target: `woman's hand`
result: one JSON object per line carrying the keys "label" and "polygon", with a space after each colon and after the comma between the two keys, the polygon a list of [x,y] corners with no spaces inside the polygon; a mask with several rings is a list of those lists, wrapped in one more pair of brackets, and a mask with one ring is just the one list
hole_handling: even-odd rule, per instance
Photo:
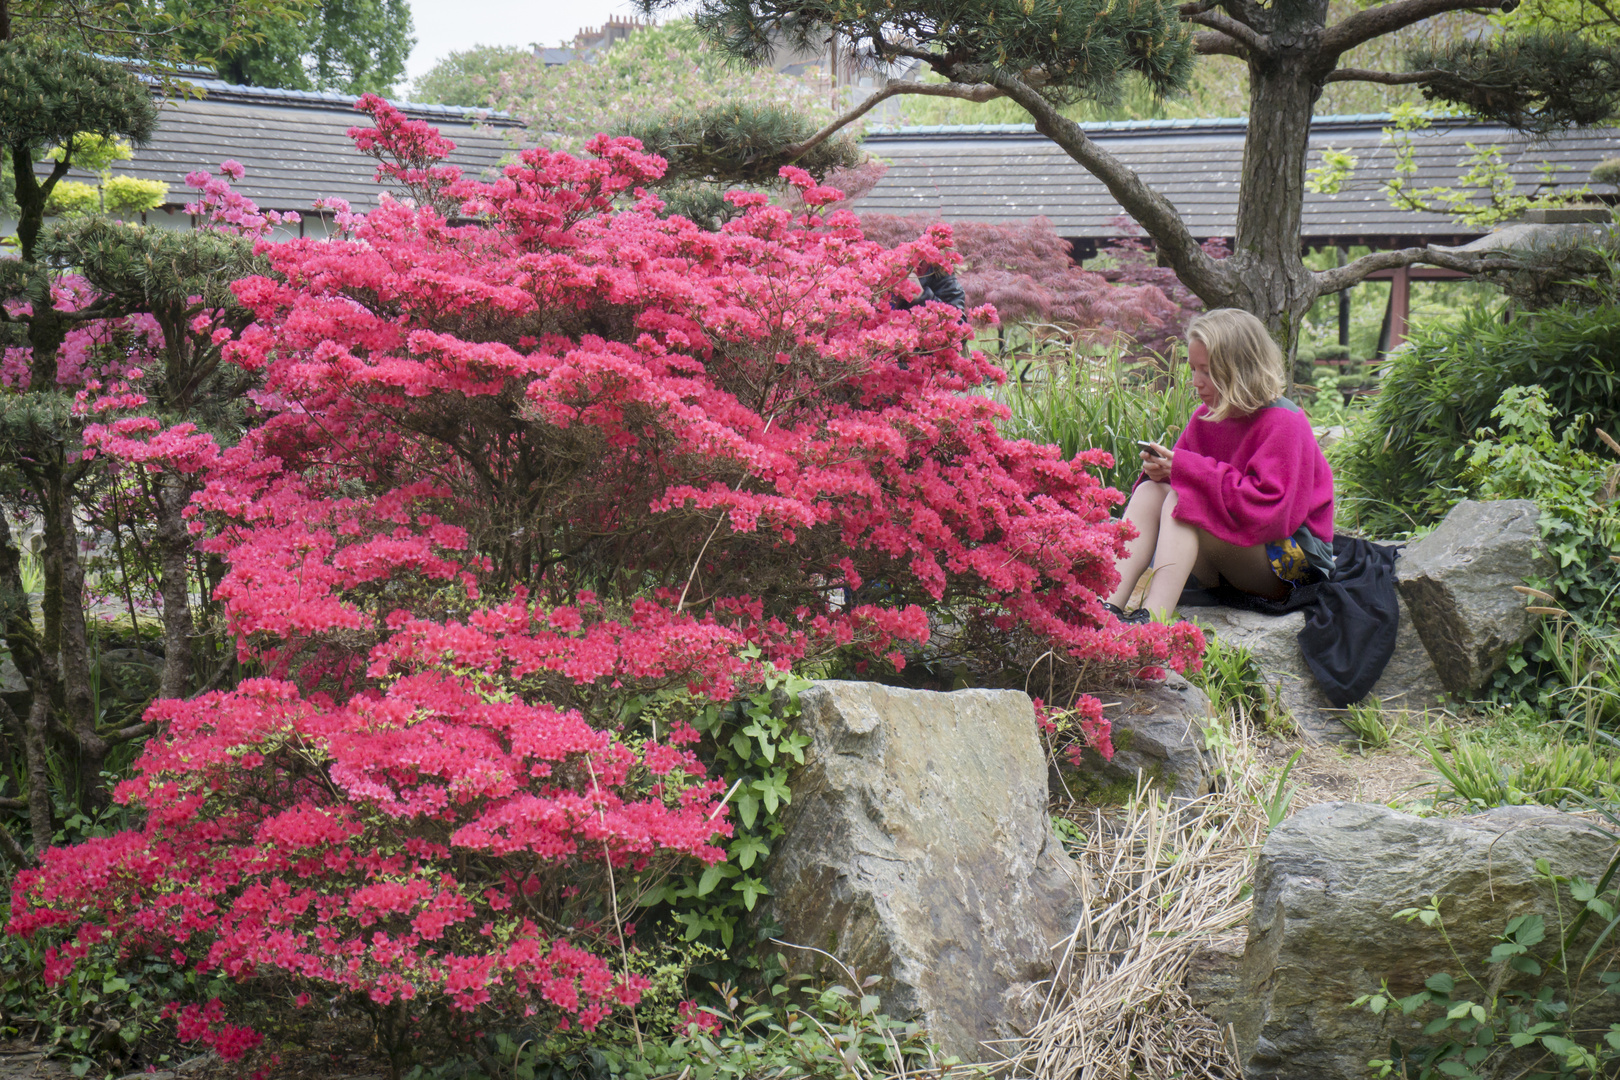
{"label": "woman's hand", "polygon": [[1156,482],[1165,482],[1170,478],[1173,456],[1173,452],[1156,443],[1146,445],[1140,454],[1143,463],[1143,470],[1149,479]]}

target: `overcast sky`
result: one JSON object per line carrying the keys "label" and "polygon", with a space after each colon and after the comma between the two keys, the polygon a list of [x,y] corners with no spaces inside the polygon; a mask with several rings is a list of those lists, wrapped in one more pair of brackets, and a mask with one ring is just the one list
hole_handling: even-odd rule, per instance
{"label": "overcast sky", "polygon": [[452,51],[461,51],[477,45],[530,45],[556,46],[566,40],[571,41],[576,32],[586,26],[597,26],[612,16],[628,17],[635,12],[630,0],[411,0],[417,42],[407,64],[407,83],[429,70],[437,61]]}

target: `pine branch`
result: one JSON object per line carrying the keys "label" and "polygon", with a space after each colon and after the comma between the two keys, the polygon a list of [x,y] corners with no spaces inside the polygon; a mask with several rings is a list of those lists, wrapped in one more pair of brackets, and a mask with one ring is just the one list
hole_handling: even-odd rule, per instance
{"label": "pine branch", "polygon": [[1404,85],[1426,82],[1445,74],[1435,68],[1412,72],[1386,72],[1355,68],[1338,68],[1325,77],[1324,82],[1358,81],[1388,85]]}
{"label": "pine branch", "polygon": [[791,162],[823,142],[888,98],[902,94],[947,97],[979,103],[1003,96],[1002,91],[988,84],[968,84],[960,83],[930,84],[906,82],[894,82],[872,94],[861,103],[835,119],[808,139],[787,148],[787,160]]}
{"label": "pine branch", "polygon": [[1190,21],[1226,35],[1252,52],[1263,56],[1269,54],[1269,42],[1267,38],[1245,23],[1220,11],[1209,11],[1191,17]]}
{"label": "pine branch", "polygon": [[1438,15],[1454,11],[1496,9],[1506,12],[1517,7],[1517,0],[1501,0],[1483,5],[1477,0],[1396,0],[1392,2],[1362,10],[1325,29],[1318,49],[1323,57],[1336,57],[1361,44]]}
{"label": "pine branch", "polygon": [[1194,51],[1200,55],[1227,55],[1247,60],[1250,54],[1248,49],[1225,33],[1211,30],[1197,31],[1193,36]]}

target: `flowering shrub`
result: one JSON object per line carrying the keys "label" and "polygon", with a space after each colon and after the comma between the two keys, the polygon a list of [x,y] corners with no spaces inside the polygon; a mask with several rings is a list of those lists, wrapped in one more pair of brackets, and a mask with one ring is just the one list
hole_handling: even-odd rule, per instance
{"label": "flowering shrub", "polygon": [[[1038,322],[1064,325],[1092,338],[1109,339],[1121,336],[1136,340],[1155,339],[1176,322],[1178,306],[1163,293],[1164,280],[1113,285],[1101,274],[1087,271],[1072,261],[1069,241],[1058,235],[1046,218],[1038,217],[1009,225],[963,221],[952,226],[955,246],[962,259],[957,275],[970,304],[992,304],[1004,322]],[[924,217],[864,213],[859,220],[865,235],[893,246],[939,224]]]}
{"label": "flowering shrub", "polygon": [[[86,934],[245,982],[294,986],[297,1003],[347,1003],[369,1012],[397,1048],[418,1020],[542,1013],[588,1028],[637,1001],[646,981],[624,967],[623,882],[661,868],[715,862],[730,831],[723,781],[707,776],[688,717],[801,660],[844,652],[904,664],[900,646],[927,641],[932,610],[988,631],[1033,633],[1074,657],[1125,668],[1196,665],[1203,641],[1191,627],[1122,627],[1099,607],[1127,534],[1108,512],[1121,498],[1087,473],[1100,451],[1063,461],[1054,449],[1000,438],[1004,407],[971,391],[1002,376],[983,356],[960,351],[971,329],[946,305],[891,309],[918,264],[954,262],[945,227],[889,250],[865,239],[835,192],[784,169],[809,211],[798,217],[756,195],[732,194],[741,215],[716,234],[669,217],[643,189],[663,167],[629,139],[595,139],[588,158],[528,149],[493,183],[467,180],[440,162],[448,142],[369,97],[375,128],[352,132],[404,195],[351,222],[354,242],[259,242],[274,273],[237,282],[236,294],[258,319],[225,346],[229,360],[263,376],[263,422],[229,450],[203,447],[203,433],[128,422],[98,428],[99,446],[132,462],[159,440],[208,474],[191,526],[230,568],[217,590],[242,654],[265,673],[231,691],[157,702],[148,717],[163,724],[116,797],[145,811],[140,828],[45,855],[14,889],[12,932],[54,935],[58,973]],[[202,1004],[180,1018],[224,1053],[248,1049],[253,1036]],[[651,694],[687,696],[689,712],[637,712]]]}

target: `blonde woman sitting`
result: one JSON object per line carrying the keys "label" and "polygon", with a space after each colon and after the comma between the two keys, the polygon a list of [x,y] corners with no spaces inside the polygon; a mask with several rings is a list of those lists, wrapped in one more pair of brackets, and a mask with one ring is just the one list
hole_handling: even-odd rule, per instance
{"label": "blonde woman sitting", "polygon": [[[1202,402],[1172,449],[1144,442],[1143,471],[1124,512],[1139,534],[1116,565],[1121,583],[1103,606],[1129,623],[1172,613],[1189,578],[1208,589],[1222,583],[1258,597],[1280,601],[1296,586],[1328,579],[1333,573],[1333,477],[1303,410],[1287,398],[1283,355],[1260,321],[1246,311],[1219,308],[1197,318],[1188,329],[1188,351],[1195,389]],[[1127,613],[1123,610],[1151,565],[1144,607]]]}

